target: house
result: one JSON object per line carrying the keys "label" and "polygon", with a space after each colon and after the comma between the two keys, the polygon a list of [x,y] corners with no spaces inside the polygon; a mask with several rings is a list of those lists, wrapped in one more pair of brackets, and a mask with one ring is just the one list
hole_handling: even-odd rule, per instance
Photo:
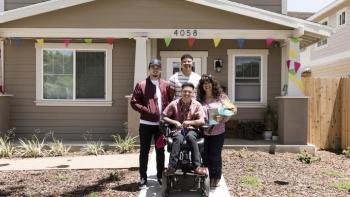
{"label": "house", "polygon": [[[27,137],[38,129],[43,133],[54,131],[55,135],[66,140],[80,140],[87,132],[103,140],[110,139],[110,135],[117,133],[125,134],[123,126],[128,120],[128,104],[125,95],[130,95],[136,82],[145,78],[147,74],[147,63],[150,58],[157,57],[162,59],[164,78],[168,78],[178,68],[180,56],[185,52],[194,55],[196,73],[211,73],[225,86],[229,97],[237,104],[239,112],[235,118],[239,120],[262,120],[264,110],[268,104],[276,104],[275,97],[284,95],[286,86],[298,89],[298,77],[288,77],[288,66],[293,63],[293,73],[298,75],[299,48],[304,48],[330,36],[331,29],[322,25],[304,20],[286,16],[286,0],[256,1],[239,0],[241,3],[225,0],[78,0],[50,0],[35,4],[22,7],[16,1],[6,0],[2,4],[5,11],[1,13],[0,24],[2,75],[2,84],[7,94],[0,97],[7,97],[9,109],[8,116],[0,114],[9,127],[16,127],[16,136]],[[219,73],[214,66],[216,61],[221,61],[223,66]],[[165,40],[170,42],[168,47]]]}
{"label": "house", "polygon": [[316,77],[333,76],[350,76],[350,4],[350,0],[337,0],[332,3],[323,9],[308,18],[307,20],[329,26],[334,29],[335,33],[330,37],[322,40],[308,47],[303,53],[302,57],[303,66],[311,68],[312,76]]}

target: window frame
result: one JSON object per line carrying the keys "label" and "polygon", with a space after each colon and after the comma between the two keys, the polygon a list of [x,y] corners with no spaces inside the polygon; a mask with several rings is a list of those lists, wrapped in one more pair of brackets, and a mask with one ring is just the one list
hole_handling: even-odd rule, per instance
{"label": "window frame", "polygon": [[[100,43],[87,44],[81,43],[73,43],[66,47],[61,43],[46,43],[42,45],[35,43],[36,53],[36,97],[35,104],[38,106],[112,106],[112,55],[113,45]],[[73,87],[73,99],[44,99],[43,80],[44,73],[43,70],[43,50],[70,50],[74,51],[73,56],[73,84],[75,84],[76,74],[76,51],[88,51],[105,52],[105,99],[76,99],[76,91]],[[72,86],[75,87],[75,85]]]}
{"label": "window frame", "polygon": [[[315,47],[317,50],[322,49],[328,47],[328,39],[326,38],[321,40],[315,44]],[[329,26],[329,19],[328,17],[324,19],[319,22],[319,24],[321,24],[325,22],[327,22],[327,26]],[[324,41],[326,40],[326,43],[319,46],[318,45],[318,44],[323,42]]]}
{"label": "window frame", "polygon": [[[347,7],[344,8],[340,10],[336,13],[336,27],[339,29],[344,27],[345,25],[346,27],[347,21]],[[339,16],[340,17],[344,11],[345,15],[345,22],[344,24],[340,24],[340,20]]]}
{"label": "window frame", "polygon": [[[265,108],[267,105],[267,87],[268,65],[268,57],[269,51],[266,49],[255,49],[257,50],[249,49],[227,49],[228,59],[228,93],[230,98],[238,107],[245,108]],[[249,57],[253,56],[261,58],[261,62],[260,79],[261,77],[260,86],[260,101],[235,101],[235,92],[236,70],[235,59],[237,56],[242,57],[246,56]]]}

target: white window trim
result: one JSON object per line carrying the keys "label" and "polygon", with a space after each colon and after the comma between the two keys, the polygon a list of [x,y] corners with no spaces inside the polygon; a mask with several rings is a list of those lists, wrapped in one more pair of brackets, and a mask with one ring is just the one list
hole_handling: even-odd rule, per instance
{"label": "white window trim", "polygon": [[[36,53],[36,99],[35,104],[38,106],[112,106],[112,53],[113,45],[96,43],[92,44],[73,43],[66,47],[61,43],[46,43],[42,45],[35,43]],[[105,76],[105,99],[89,99],[69,100],[47,99],[43,99],[43,49],[56,50],[62,50],[66,49],[77,50],[106,51],[106,63]]]}
{"label": "white window trim", "polygon": [[[325,40],[327,40],[327,43],[325,45],[317,46],[318,42],[317,43],[316,42],[314,46],[315,50],[318,50],[323,49],[328,47],[328,40],[326,37],[325,39],[322,40]],[[329,17],[325,18],[318,23],[321,24],[325,22],[327,22],[327,26],[331,25],[329,24],[330,20],[329,22]],[[321,40],[319,42],[323,41]]]}
{"label": "white window trim", "polygon": [[[247,108],[265,108],[267,105],[267,75],[268,61],[268,57],[269,51],[266,49],[229,49],[228,51],[227,49],[228,59],[228,92],[230,99],[238,106],[236,107]],[[237,56],[260,56],[261,58],[261,98],[260,102],[236,102],[235,99],[235,57]]]}
{"label": "white window trim", "polygon": [[[347,7],[346,7],[342,9],[336,13],[336,25],[337,29],[340,29],[346,26],[348,18],[347,17]],[[345,23],[341,25],[339,25],[339,16],[343,13],[341,12],[345,12]]]}

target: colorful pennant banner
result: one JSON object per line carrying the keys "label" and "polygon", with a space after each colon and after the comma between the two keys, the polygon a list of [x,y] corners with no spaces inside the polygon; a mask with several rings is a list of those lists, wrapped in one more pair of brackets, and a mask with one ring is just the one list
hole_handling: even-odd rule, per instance
{"label": "colorful pennant banner", "polygon": [[275,39],[269,38],[266,39],[266,44],[267,46],[271,46],[273,44],[274,40]]}
{"label": "colorful pennant banner", "polygon": [[188,40],[188,44],[189,48],[192,48],[195,42],[195,38],[193,37],[189,37]]}
{"label": "colorful pennant banner", "polygon": [[295,37],[293,37],[292,36],[291,41],[295,43],[299,43],[300,42],[299,38]]}
{"label": "colorful pennant banner", "polygon": [[64,42],[65,47],[68,47],[71,41],[71,39],[67,38],[65,38],[63,42]]}
{"label": "colorful pennant banner", "polygon": [[239,48],[242,49],[244,47],[245,39],[239,39],[237,40]]}
{"label": "colorful pennant banner", "polygon": [[84,39],[84,42],[88,44],[90,44],[94,41],[91,39]]}
{"label": "colorful pennant banner", "polygon": [[114,41],[114,39],[109,37],[109,38],[106,39],[107,43],[111,45],[113,45]]}
{"label": "colorful pennant banner", "polygon": [[44,45],[44,39],[36,39],[37,44],[42,45]]}

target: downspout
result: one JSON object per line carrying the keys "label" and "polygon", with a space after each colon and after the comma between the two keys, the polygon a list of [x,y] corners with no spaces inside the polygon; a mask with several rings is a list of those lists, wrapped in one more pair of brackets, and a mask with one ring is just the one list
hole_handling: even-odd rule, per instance
{"label": "downspout", "polygon": [[3,92],[5,92],[5,78],[4,73],[5,75],[4,70],[4,41],[2,38],[0,41],[0,47],[1,53],[0,55],[1,61],[0,65],[1,63],[1,84],[3,88]]}

